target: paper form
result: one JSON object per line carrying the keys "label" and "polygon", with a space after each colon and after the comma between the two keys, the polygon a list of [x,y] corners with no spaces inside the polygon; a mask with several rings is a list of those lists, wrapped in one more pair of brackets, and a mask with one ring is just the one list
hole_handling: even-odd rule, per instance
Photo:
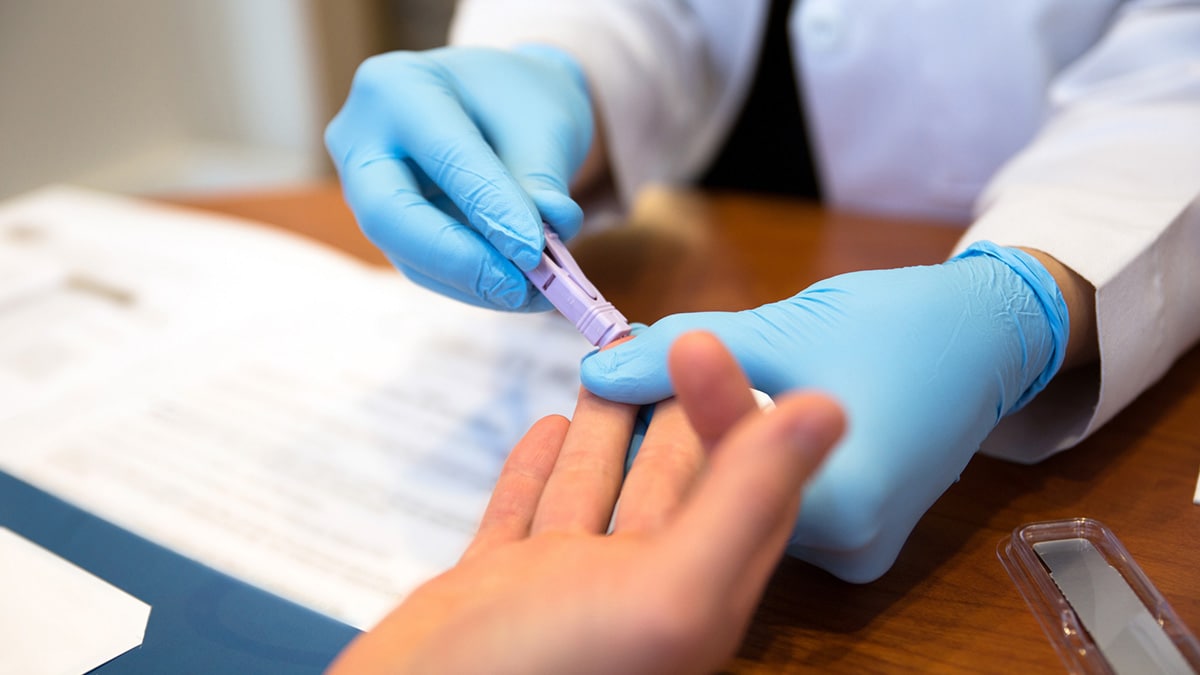
{"label": "paper form", "polygon": [[[173,359],[179,352],[244,322],[249,317],[293,311],[309,294],[325,297],[338,292],[338,283],[369,272],[348,258],[230,220],[162,208],[149,208],[105,195],[66,189],[55,189],[7,204],[0,212],[0,421],[91,385],[102,385],[109,397],[115,375],[127,376],[132,365],[156,357]],[[315,281],[330,278],[330,291]]]}
{"label": "paper form", "polygon": [[[468,542],[508,450],[539,416],[571,413],[578,388],[578,360],[592,347],[558,314],[512,315],[465,306],[420,289],[394,273],[355,268],[341,271],[326,261],[318,275],[287,273],[294,302],[261,315],[244,312],[197,340],[178,330],[172,345],[138,363],[137,373],[114,386],[86,388],[0,424],[0,461],[10,472],[141,535],[226,572],[359,627],[371,627],[415,585],[454,564]],[[263,265],[272,268],[298,263],[277,252]],[[193,318],[171,315],[165,322],[176,327],[194,324]],[[164,230],[178,216],[159,213]],[[263,302],[264,288],[246,294]]]}
{"label": "paper form", "polygon": [[78,675],[89,671],[142,644],[150,612],[149,605],[5,528],[0,528],[0,634],[3,638],[3,670],[28,675]]}

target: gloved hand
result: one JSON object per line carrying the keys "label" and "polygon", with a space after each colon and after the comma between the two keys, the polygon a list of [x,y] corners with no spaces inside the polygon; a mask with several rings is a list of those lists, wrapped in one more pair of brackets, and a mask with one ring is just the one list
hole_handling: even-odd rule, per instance
{"label": "gloved hand", "polygon": [[571,57],[552,47],[528,46],[511,51],[476,48],[446,48],[422,52],[394,52],[366,60],[359,68],[346,104],[326,129],[325,142],[342,181],[345,197],[365,234],[412,280],[430,289],[472,304],[511,310],[540,310],[552,307],[520,273],[537,266],[543,246],[543,218],[565,241],[578,232],[583,212],[568,194],[568,183],[585,158],[593,136],[592,108],[582,71]]}
{"label": "gloved hand", "polygon": [[676,314],[640,331],[632,341],[584,358],[581,375],[584,386],[602,397],[629,403],[649,403],[671,395],[665,360],[669,346],[681,333],[699,328],[715,333],[733,352],[753,386],[771,395],[793,389],[815,389],[833,395],[846,409],[849,432],[808,487],[787,551],[851,582],[868,582],[887,572],[917,521],[956,478],[1000,418],[1022,406],[1046,385],[1062,363],[1067,344],[1068,318],[1066,304],[1053,278],[1035,258],[1021,251],[982,242],[941,265],[852,273],[825,280],[784,301],[743,312]]}

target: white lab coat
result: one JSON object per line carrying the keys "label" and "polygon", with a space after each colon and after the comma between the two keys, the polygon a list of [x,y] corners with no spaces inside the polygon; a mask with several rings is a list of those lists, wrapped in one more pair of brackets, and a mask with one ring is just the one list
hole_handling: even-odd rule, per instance
{"label": "white lab coat", "polygon": [[[1101,359],[1099,368],[1062,374],[1030,406],[1004,420],[984,444],[983,451],[1030,463],[1079,442],[1153,384],[1200,334],[1200,0],[825,0],[795,0],[788,26],[818,171],[827,200],[836,207],[970,222],[958,248],[980,239],[1044,250],[1094,284]],[[618,194],[627,202],[648,182],[680,183],[696,177],[717,153],[750,87],[769,0],[463,0],[451,28],[451,43],[502,46],[532,42],[554,44],[576,55],[587,73],[603,117]]]}

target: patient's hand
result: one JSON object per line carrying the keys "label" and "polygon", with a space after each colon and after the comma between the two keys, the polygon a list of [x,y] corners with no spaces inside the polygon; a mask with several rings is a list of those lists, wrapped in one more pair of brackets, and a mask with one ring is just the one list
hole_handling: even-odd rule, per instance
{"label": "patient's hand", "polygon": [[624,458],[637,407],[606,401],[582,390],[572,422],[556,415],[539,421],[515,447],[503,469],[474,540],[457,566],[419,587],[381,623],[352,643],[331,668],[337,673],[392,672],[703,672],[722,666],[736,650],[795,520],[803,486],[844,428],[840,407],[821,395],[803,394],[781,397],[774,412],[760,412],[749,391],[749,385],[728,352],[710,334],[683,335],[670,352],[670,369],[678,398],[659,405],[632,469],[622,485]]}

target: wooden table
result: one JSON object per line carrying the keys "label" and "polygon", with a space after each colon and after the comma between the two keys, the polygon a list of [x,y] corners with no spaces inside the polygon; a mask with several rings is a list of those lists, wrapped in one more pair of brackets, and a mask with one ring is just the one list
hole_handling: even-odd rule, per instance
{"label": "wooden table", "polygon": [[[997,559],[996,547],[1018,525],[1085,515],[1108,524],[1193,633],[1200,631],[1200,507],[1190,503],[1200,464],[1200,350],[1187,353],[1167,376],[1089,440],[1036,466],[1021,466],[979,456],[919,523],[892,570],[872,585],[850,585],[804,563],[785,559],[772,580],[740,654],[728,670],[736,672],[960,672],[1005,673],[1063,672],[1062,664]],[[944,259],[960,231],[953,227],[835,214],[802,202],[749,196],[651,192],[640,201],[627,226],[580,240],[577,257],[604,293],[632,319],[648,323],[670,312],[748,308],[790,295],[819,279],[845,271],[937,262]],[[334,184],[285,192],[189,201],[194,206],[251,218],[317,238],[380,265],[387,262],[361,235]]]}

